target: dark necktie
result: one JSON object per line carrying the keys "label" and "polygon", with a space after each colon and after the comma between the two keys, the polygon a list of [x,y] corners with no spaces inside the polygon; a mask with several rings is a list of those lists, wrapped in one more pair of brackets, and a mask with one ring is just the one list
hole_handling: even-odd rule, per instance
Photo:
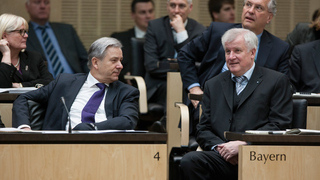
{"label": "dark necktie", "polygon": [[104,96],[105,90],[106,85],[103,83],[97,83],[96,85],[101,89],[97,91],[91,96],[91,97],[85,106],[82,111],[82,114],[81,119],[83,123],[94,123],[95,121],[95,114],[97,111],[99,107]]}
{"label": "dark necktie", "polygon": [[54,77],[55,77],[59,74],[64,72],[63,66],[62,66],[57,53],[48,34],[46,31],[46,27],[44,26],[39,26],[39,27],[42,31],[42,35],[43,41],[48,57],[49,58],[53,69]]}

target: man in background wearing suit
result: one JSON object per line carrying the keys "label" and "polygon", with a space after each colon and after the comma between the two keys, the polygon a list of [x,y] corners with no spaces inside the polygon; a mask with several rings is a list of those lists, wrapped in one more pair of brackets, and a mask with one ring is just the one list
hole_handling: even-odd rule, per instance
{"label": "man in background wearing suit", "polygon": [[167,0],[167,7],[168,15],[151,21],[148,26],[144,48],[145,52],[145,62],[146,74],[145,78],[147,89],[148,102],[158,103],[166,107],[166,86],[167,72],[172,71],[168,66],[160,66],[164,64],[168,64],[170,60],[175,59],[180,48],[199,35],[205,30],[205,27],[194,20],[188,17],[189,13],[191,12],[193,7],[192,0]]}
{"label": "man in background wearing suit", "polygon": [[[228,30],[232,28],[241,28],[249,29],[257,35],[259,41],[255,61],[256,65],[269,68],[283,73],[287,73],[289,56],[288,55],[289,45],[285,42],[271,34],[268,31],[264,30],[265,26],[270,23],[276,12],[276,4],[275,0],[245,0],[242,15],[242,23],[230,23],[212,22],[209,28],[198,38],[196,38],[181,49],[178,56],[178,60],[184,88],[187,92],[194,94],[202,94],[205,83],[207,80],[219,74],[227,69],[225,61],[224,51],[221,42],[221,36]],[[191,124],[196,124],[198,121],[197,114],[198,116],[198,105],[199,101],[193,100],[186,103],[189,105],[190,111],[194,113],[195,118],[191,120]],[[202,62],[199,68],[195,67],[195,62]]]}
{"label": "man in background wearing suit", "polygon": [[49,22],[50,10],[50,0],[27,0],[25,6],[31,20],[29,23],[29,29],[27,45],[27,50],[36,51],[40,53],[47,59],[49,72],[53,74],[55,79],[59,73],[75,73],[88,72],[88,69],[86,65],[87,59],[87,53],[75,30],[72,26],[68,24],[58,23],[53,23]]}
{"label": "man in background wearing suit", "polygon": [[235,19],[235,9],[234,0],[209,0],[208,5],[210,15],[212,19],[212,21],[219,22],[234,23]]}
{"label": "man in background wearing suit", "polygon": [[295,88],[295,91],[300,92],[316,93],[320,93],[320,39],[315,41],[298,45],[294,47],[291,57],[289,65],[289,77],[291,82]]}
{"label": "man in background wearing suit", "polygon": [[133,37],[140,38],[144,38],[147,30],[148,24],[149,21],[154,19],[155,17],[154,8],[154,4],[153,0],[133,0],[131,4],[131,16],[135,23],[135,24],[134,28],[132,28],[126,31],[115,33],[114,33],[110,36],[113,37],[119,40],[123,45],[123,53],[124,57],[123,62],[122,61],[124,67],[119,76],[119,80],[126,83],[131,84],[129,80],[124,80],[124,75],[130,75],[131,70],[132,56],[132,51],[131,38]]}
{"label": "man in background wearing suit", "polygon": [[65,98],[66,107],[70,113],[71,126],[75,130],[103,130],[112,129],[127,130],[134,129],[137,123],[138,117],[138,104],[139,92],[136,88],[118,81],[118,77],[123,67],[121,63],[123,57],[121,48],[121,44],[117,39],[104,37],[97,40],[92,44],[89,50],[88,65],[90,72],[87,74],[82,73],[76,74],[70,74],[62,73],[53,81],[48,85],[36,90],[20,95],[13,104],[13,127],[30,129],[28,105],[27,101],[32,100],[46,107],[46,111],[43,124],[41,129],[48,130],[65,130],[68,125],[67,119],[69,115],[60,100],[61,96]]}
{"label": "man in background wearing suit", "polygon": [[185,155],[181,161],[181,166],[184,177],[182,179],[237,179],[238,149],[240,145],[245,145],[247,142],[239,141],[227,141],[224,137],[224,131],[241,132],[248,130],[283,130],[291,127],[293,106],[292,99],[292,91],[288,77],[284,74],[257,65],[254,60],[258,44],[258,39],[256,35],[249,30],[241,28],[235,28],[227,31],[222,38],[222,42],[225,53],[225,57],[228,70],[207,81],[205,85],[203,101],[203,112],[200,122],[197,127],[196,138],[201,147],[205,151],[194,151]]}

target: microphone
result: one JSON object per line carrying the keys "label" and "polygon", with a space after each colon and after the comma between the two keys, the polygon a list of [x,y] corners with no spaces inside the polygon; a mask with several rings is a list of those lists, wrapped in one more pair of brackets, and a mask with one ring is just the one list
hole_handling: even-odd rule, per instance
{"label": "microphone", "polygon": [[60,98],[62,103],[64,106],[67,113],[68,121],[69,124],[68,129],[68,133],[72,133],[71,124],[71,122],[69,112],[66,105],[64,97],[63,96]]}

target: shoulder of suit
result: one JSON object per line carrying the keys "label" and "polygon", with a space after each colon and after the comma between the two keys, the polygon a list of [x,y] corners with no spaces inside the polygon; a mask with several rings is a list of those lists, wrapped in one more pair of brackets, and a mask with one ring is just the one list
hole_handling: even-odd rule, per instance
{"label": "shoulder of suit", "polygon": [[138,89],[130,85],[124,83],[118,80],[119,81],[116,81],[109,85],[115,87],[117,87],[115,88],[121,91],[125,90],[126,91],[133,91],[138,90]]}
{"label": "shoulder of suit", "polygon": [[112,33],[111,36],[112,37],[116,38],[123,37],[125,35],[129,35],[134,34],[134,28],[132,28],[125,31],[117,32]]}

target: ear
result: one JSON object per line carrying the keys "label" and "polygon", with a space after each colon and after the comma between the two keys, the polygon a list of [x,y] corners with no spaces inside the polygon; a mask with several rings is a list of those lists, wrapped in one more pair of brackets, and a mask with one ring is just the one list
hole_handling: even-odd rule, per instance
{"label": "ear", "polygon": [[131,17],[134,21],[135,19],[135,13],[133,12],[131,12]]}
{"label": "ear", "polygon": [[256,52],[256,49],[254,47],[251,51],[251,58],[254,60]]}
{"label": "ear", "polygon": [[5,32],[3,32],[1,39],[6,39],[8,34]]}
{"label": "ear", "polygon": [[98,69],[99,65],[98,65],[100,60],[98,58],[94,57],[91,59],[92,66],[93,68]]}
{"label": "ear", "polygon": [[190,13],[191,12],[193,8],[193,4],[191,2],[189,9]]}
{"label": "ear", "polygon": [[269,16],[267,18],[267,23],[268,25],[271,21],[273,17],[273,13],[269,13]]}
{"label": "ear", "polygon": [[219,13],[213,12],[212,13],[212,14],[214,18],[214,19],[216,22],[218,18],[219,20]]}

